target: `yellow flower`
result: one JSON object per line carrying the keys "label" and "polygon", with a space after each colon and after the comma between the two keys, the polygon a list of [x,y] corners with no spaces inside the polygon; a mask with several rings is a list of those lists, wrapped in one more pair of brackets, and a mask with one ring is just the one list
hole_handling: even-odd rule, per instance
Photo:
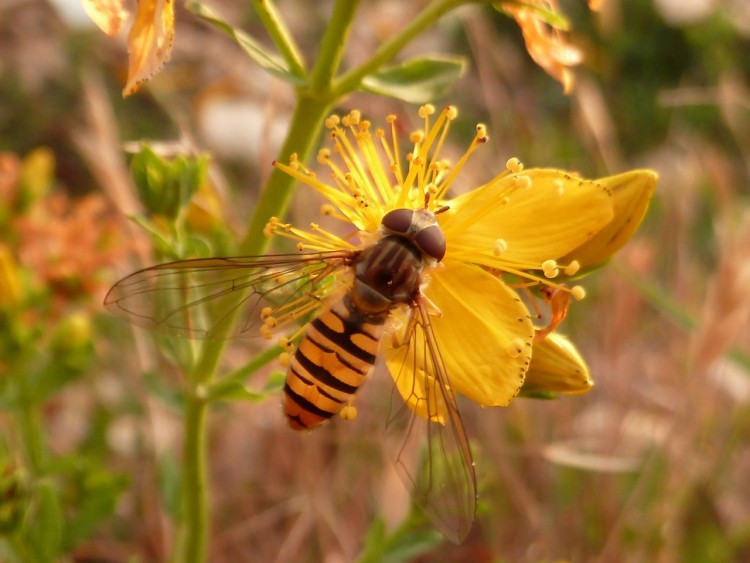
{"label": "yellow flower", "polygon": [[[542,289],[581,298],[584,292],[579,286],[571,288],[554,280],[560,274],[572,275],[580,268],[574,253],[616,219],[609,179],[593,181],[557,169],[525,169],[516,158],[509,159],[503,172],[486,184],[453,199],[447,196],[472,152],[489,139],[484,126],[478,124],[476,134],[465,154],[453,166],[442,157],[442,148],[457,110],[449,106],[437,115],[433,106],[427,105],[418,110],[425,127],[410,135],[413,146],[404,160],[400,155],[395,115],[387,118],[391,130],[375,129],[355,111],[342,118],[332,117],[326,120],[334,150],[321,149],[317,161],[331,169],[331,181],[322,181],[292,156],[290,164],[274,163],[277,167],[321,193],[328,201],[322,212],[355,226],[363,247],[372,244],[379,235],[382,217],[390,211],[401,208],[433,210],[447,243],[444,260],[428,270],[422,292],[436,310],[431,322],[452,389],[485,406],[507,405],[520,390],[532,359],[535,331],[526,305],[516,290]],[[309,232],[272,220],[270,231],[297,241],[299,251],[359,249],[355,241],[342,239],[314,225]],[[408,327],[408,312],[395,310],[395,337],[385,339],[382,346],[390,373],[404,372],[405,347],[398,345]],[[407,403],[415,388],[429,391],[434,382],[418,369],[396,382],[409,381],[400,390]],[[574,388],[581,391],[588,380],[587,371]],[[630,179],[654,175],[649,171],[635,171]],[[556,335],[545,347],[560,346]],[[554,312],[561,322],[565,311],[559,310]],[[543,363],[544,374],[556,373]],[[556,348],[550,356],[564,357]],[[410,406],[419,413],[415,401]]]}

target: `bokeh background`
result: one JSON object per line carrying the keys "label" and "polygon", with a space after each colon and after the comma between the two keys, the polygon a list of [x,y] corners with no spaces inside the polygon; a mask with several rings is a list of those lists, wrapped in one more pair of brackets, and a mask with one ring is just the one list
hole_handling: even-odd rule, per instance
{"label": "bokeh background", "polygon": [[[512,155],[527,164],[575,170],[591,178],[639,167],[656,169],[661,178],[646,220],[634,240],[603,269],[585,280],[588,298],[574,306],[562,330],[576,342],[589,363],[595,387],[588,395],[547,401],[519,399],[501,410],[461,403],[463,418],[475,448],[481,495],[477,522],[465,545],[452,547],[431,535],[410,536],[393,561],[745,561],[750,559],[750,191],[750,4],[743,0],[607,0],[597,15],[577,0],[560,3],[573,25],[571,41],[586,53],[570,95],[530,60],[515,22],[488,7],[466,7],[441,20],[402,54],[458,53],[470,62],[466,73],[437,104],[455,104],[461,111],[452,140],[457,152],[468,143],[476,122],[486,122],[491,138],[462,174],[467,189],[496,175]],[[125,216],[142,211],[128,168],[128,145],[145,139],[166,152],[211,152],[210,190],[196,206],[207,218],[218,216],[239,235],[275,159],[294,102],[289,86],[265,74],[225,36],[179,7],[173,61],[139,93],[124,100],[120,94],[128,64],[123,41],[105,37],[88,22],[76,0],[3,0],[0,4],[0,450],[0,560],[9,559],[22,543],[52,537],[51,559],[83,561],[164,561],[174,543],[181,447],[180,404],[181,375],[170,362],[170,346],[112,317],[100,306],[106,289],[118,278],[157,259],[148,236]],[[357,422],[338,421],[311,434],[295,434],[286,427],[276,394],[261,402],[227,402],[213,409],[210,420],[211,561],[356,561],[376,520],[392,531],[409,513],[409,498],[390,466],[380,435],[390,395],[388,378],[378,372],[361,397]],[[364,60],[383,39],[410,20],[424,2],[363,0],[344,64]],[[277,2],[298,41],[313,53],[326,24],[330,3]],[[341,113],[356,107],[376,123],[392,112],[417,125],[414,105],[358,93],[342,102]],[[228,21],[265,41],[261,27],[246,2],[210,2]],[[234,369],[254,354],[259,343],[233,343],[227,348],[224,369]],[[293,204],[289,219],[301,224],[310,220],[309,192]],[[247,383],[261,389],[269,373],[264,369]]]}

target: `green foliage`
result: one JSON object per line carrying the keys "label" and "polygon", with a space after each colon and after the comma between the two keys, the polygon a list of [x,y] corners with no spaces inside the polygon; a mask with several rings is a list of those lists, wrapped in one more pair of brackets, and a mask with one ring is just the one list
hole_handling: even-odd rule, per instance
{"label": "green foliage", "polygon": [[304,78],[292,73],[282,58],[269,51],[261,44],[246,33],[230,25],[222,20],[208,7],[198,2],[189,2],[186,7],[195,14],[218,28],[234,40],[253,61],[270,74],[297,86],[304,84]]}
{"label": "green foliage", "polygon": [[143,147],[141,151],[134,155],[131,162],[131,172],[137,188],[139,197],[150,213],[174,220],[189,202],[205,179],[209,160],[207,156],[192,158],[178,156],[170,160],[160,157],[150,147]]}
{"label": "green foliage", "polygon": [[467,64],[465,58],[456,56],[451,57],[435,55],[408,60],[398,65],[385,67],[370,75],[364,77],[361,84],[365,90],[373,93],[398,99],[415,104],[426,103],[439,98],[464,74]]}
{"label": "green foliage", "polygon": [[384,521],[380,518],[374,519],[367,533],[362,551],[357,559],[357,563],[396,563],[412,561],[416,558],[433,550],[445,542],[441,534],[432,528],[418,511],[413,511],[406,520],[402,522],[396,530],[389,534]]}

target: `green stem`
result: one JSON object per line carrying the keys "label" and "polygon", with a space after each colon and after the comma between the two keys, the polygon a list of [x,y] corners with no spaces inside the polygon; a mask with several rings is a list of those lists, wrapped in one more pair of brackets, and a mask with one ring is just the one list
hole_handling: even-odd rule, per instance
{"label": "green stem", "polygon": [[274,4],[271,0],[252,0],[252,5],[274,44],[287,64],[291,73],[301,78],[305,77],[306,73],[303,58],[298,47],[294,41],[293,37],[289,32],[285,24],[279,15]]}
{"label": "green stem", "polygon": [[359,87],[363,78],[369,74],[375,72],[384,64],[391,60],[416,36],[433,24],[448,12],[464,4],[477,3],[479,0],[438,0],[428,6],[413,19],[405,28],[385,42],[368,61],[344,74],[332,84],[332,99],[336,99],[355,90]]}
{"label": "green stem", "polygon": [[206,449],[206,421],[208,404],[195,394],[201,389],[197,386],[185,404],[185,431],[183,453],[182,498],[182,512],[181,519],[182,529],[178,551],[175,555],[175,561],[201,563],[207,561],[208,531],[209,527],[208,476]]}
{"label": "green stem", "polygon": [[[319,92],[327,92],[330,87],[332,80],[338,69],[345,50],[352,21],[360,0],[337,0],[334,6],[331,18],[326,28],[325,34],[321,43],[321,48],[314,68],[311,73],[310,82],[311,90]],[[336,99],[334,96],[328,99]]]}
{"label": "green stem", "polygon": [[[284,217],[297,181],[286,173],[274,168],[271,173],[267,184],[259,200],[249,225],[246,235],[239,248],[242,255],[260,255],[266,250],[269,240],[263,234],[263,230],[270,217]],[[297,106],[293,116],[287,137],[279,153],[278,160],[287,162],[292,153],[297,153],[300,162],[306,162],[319,138],[323,121],[331,107],[328,97],[322,100],[303,94],[299,94]]]}

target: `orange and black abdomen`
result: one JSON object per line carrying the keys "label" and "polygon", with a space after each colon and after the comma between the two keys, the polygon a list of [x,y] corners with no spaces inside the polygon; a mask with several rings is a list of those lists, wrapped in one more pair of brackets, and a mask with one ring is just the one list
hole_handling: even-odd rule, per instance
{"label": "orange and black abdomen", "polygon": [[295,429],[310,429],[329,419],[346,405],[371,371],[376,359],[387,313],[379,315],[364,315],[353,308],[348,294],[311,322],[293,357],[288,370],[284,390],[285,394],[284,411],[290,426]]}

